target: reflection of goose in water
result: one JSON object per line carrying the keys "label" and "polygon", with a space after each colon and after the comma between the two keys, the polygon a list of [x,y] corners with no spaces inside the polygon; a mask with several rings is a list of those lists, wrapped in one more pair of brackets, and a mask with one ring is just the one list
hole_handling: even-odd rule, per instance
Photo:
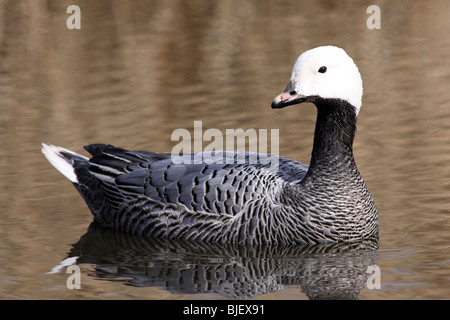
{"label": "reflection of goose in water", "polygon": [[95,264],[94,273],[95,277],[124,282],[129,285],[141,287],[146,286],[161,287],[173,293],[183,294],[206,293],[215,293],[232,298],[249,298],[283,289],[289,286],[298,286],[311,299],[356,299],[369,278],[368,267],[375,264],[378,245],[378,239],[350,244],[316,245],[289,245],[279,246],[220,244],[196,242],[169,241],[144,238],[101,228],[93,223],[86,234],[74,245],[67,259],[62,262]]}

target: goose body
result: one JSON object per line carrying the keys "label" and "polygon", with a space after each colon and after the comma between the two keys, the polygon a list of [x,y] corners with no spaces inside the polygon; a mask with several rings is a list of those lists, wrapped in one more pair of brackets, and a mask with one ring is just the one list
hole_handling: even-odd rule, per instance
{"label": "goose body", "polygon": [[356,126],[356,119],[361,106],[362,82],[357,68],[352,59],[342,49],[330,46],[316,48],[303,53],[295,63],[290,82],[286,89],[272,101],[272,108],[279,108],[303,102],[315,103],[318,111],[311,161],[309,165],[277,155],[278,165],[276,171],[257,154],[257,161],[248,161],[250,154],[228,151],[222,154],[229,159],[242,159],[246,157],[247,161],[209,161],[210,153],[202,153],[203,161],[188,163],[173,163],[170,153],[159,153],[143,151],[131,151],[104,144],[90,145],[84,148],[92,155],[90,159],[64,148],[43,144],[42,150],[47,159],[73,183],[85,200],[96,222],[103,226],[148,237],[201,241],[240,243],[317,243],[355,241],[376,236],[378,231],[378,213],[372,197],[355,164],[352,147]]}

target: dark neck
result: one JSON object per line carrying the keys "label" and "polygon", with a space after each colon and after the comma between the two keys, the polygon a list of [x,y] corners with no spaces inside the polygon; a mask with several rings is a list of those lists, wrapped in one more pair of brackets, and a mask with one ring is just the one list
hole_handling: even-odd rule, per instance
{"label": "dark neck", "polygon": [[311,162],[307,176],[314,177],[317,173],[319,177],[323,171],[339,174],[343,170],[347,170],[356,168],[354,160],[352,147],[356,129],[356,117],[355,108],[346,101],[334,99],[325,99],[317,98],[314,102],[317,107],[318,111]]}

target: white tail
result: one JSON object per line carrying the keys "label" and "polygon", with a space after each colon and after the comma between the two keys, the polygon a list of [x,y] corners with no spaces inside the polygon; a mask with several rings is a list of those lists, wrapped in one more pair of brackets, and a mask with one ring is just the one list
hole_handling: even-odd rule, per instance
{"label": "white tail", "polygon": [[67,149],[59,147],[52,145],[48,145],[42,142],[42,152],[50,163],[67,178],[73,183],[78,183],[78,179],[75,173],[73,166],[73,158],[78,157],[88,160],[88,158]]}

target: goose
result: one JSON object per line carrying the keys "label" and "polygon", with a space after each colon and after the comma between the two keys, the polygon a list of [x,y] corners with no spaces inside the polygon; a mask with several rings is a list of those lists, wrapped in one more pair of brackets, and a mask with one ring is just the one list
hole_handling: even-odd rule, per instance
{"label": "goose", "polygon": [[[92,155],[88,158],[65,148],[43,143],[42,152],[50,163],[72,182],[83,198],[92,213],[94,222],[101,226],[150,238],[246,244],[316,244],[361,241],[378,235],[378,212],[374,201],[356,165],[353,153],[353,142],[356,130],[357,117],[362,104],[362,78],[352,58],[343,49],[333,46],[321,46],[302,53],[295,62],[289,83],[284,91],[272,100],[271,107],[277,109],[305,102],[313,103],[317,108],[317,117],[311,158],[309,166],[301,162],[280,156],[276,156],[278,163],[277,170],[271,170],[269,163],[260,160],[227,162],[207,161],[211,154],[203,152],[203,161],[180,163],[173,162],[171,154],[143,151],[131,151],[105,144],[92,144],[83,148]],[[234,160],[241,156],[239,151],[226,151],[227,157],[234,156]]]}

